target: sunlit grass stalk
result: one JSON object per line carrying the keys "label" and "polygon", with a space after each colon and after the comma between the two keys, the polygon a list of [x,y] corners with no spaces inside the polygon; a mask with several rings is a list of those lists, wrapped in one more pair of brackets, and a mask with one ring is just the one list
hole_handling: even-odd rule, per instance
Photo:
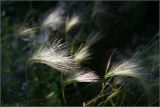
{"label": "sunlit grass stalk", "polygon": [[119,92],[121,88],[120,86],[119,88],[114,91],[108,96],[107,95],[109,94],[98,94],[97,96],[93,98],[84,105],[87,106],[88,106],[95,102],[100,98],[104,97],[108,97],[107,98],[104,102],[106,102],[110,99],[117,95]]}

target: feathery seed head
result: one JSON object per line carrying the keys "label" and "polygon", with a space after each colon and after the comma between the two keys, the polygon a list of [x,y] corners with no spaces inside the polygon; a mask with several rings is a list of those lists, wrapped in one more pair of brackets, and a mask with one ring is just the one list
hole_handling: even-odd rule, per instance
{"label": "feathery seed head", "polygon": [[77,15],[73,15],[70,19],[69,16],[66,20],[66,32],[67,32],[73,28],[73,27],[79,23],[80,23],[80,17]]}
{"label": "feathery seed head", "polygon": [[77,62],[82,62],[89,59],[91,54],[90,52],[89,54],[89,48],[86,46],[85,46],[81,48],[77,50],[77,51],[74,55],[74,60]]}
{"label": "feathery seed head", "polygon": [[103,37],[100,35],[98,34],[100,33],[96,33],[94,36],[92,32],[87,39],[84,45],[83,46],[81,45],[80,47],[74,55],[74,60],[77,62],[82,62],[89,59],[91,55],[90,51],[89,53],[89,48],[93,45],[99,40]]}
{"label": "feathery seed head", "polygon": [[100,79],[99,78],[94,71],[81,71],[77,73],[72,76],[71,79],[72,81],[83,82],[96,82]]}
{"label": "feathery seed head", "polygon": [[86,44],[85,45],[89,47],[91,47],[93,45],[103,37],[104,36],[99,34],[101,33],[99,32],[95,33],[91,33],[88,37],[86,41]]}
{"label": "feathery seed head", "polygon": [[32,61],[43,63],[56,69],[66,74],[68,77],[67,81],[72,82],[72,81],[83,82],[97,82],[99,78],[98,77],[93,71],[83,69],[76,63],[74,58],[70,55],[68,53],[66,48],[66,44],[60,43],[61,42],[57,40],[55,41],[54,41],[52,45],[48,46],[44,43],[38,50],[31,58]]}
{"label": "feathery seed head", "polygon": [[47,16],[48,17],[45,17],[42,23],[42,28],[48,28],[48,27],[53,29],[51,30],[56,30],[61,28],[64,24],[64,20],[65,22],[64,18],[65,19],[63,15],[64,15],[65,12],[62,6],[60,4],[60,6],[55,9],[55,10],[50,12]]}
{"label": "feathery seed head", "polygon": [[36,37],[36,34],[38,30],[38,27],[34,25],[33,27],[27,27],[23,26],[19,28],[18,33],[18,34],[22,40],[23,39],[24,41],[28,41],[31,40]]}
{"label": "feathery seed head", "polygon": [[63,44],[57,42],[59,41],[54,41],[52,45],[50,46],[46,46],[45,43],[40,47],[38,51],[34,54],[33,55],[31,58],[31,60],[38,62],[40,62],[52,67],[57,69],[58,70],[66,72],[76,71],[74,70],[78,68],[77,64],[73,61],[72,56],[69,55],[66,48],[66,44],[65,43]]}
{"label": "feathery seed head", "polygon": [[141,78],[145,76],[146,75],[142,72],[143,68],[144,67],[139,66],[140,63],[137,62],[137,63],[131,60],[126,60],[126,61],[119,63],[113,66],[110,70],[106,75],[105,78],[117,75],[126,76],[128,76],[137,78]]}

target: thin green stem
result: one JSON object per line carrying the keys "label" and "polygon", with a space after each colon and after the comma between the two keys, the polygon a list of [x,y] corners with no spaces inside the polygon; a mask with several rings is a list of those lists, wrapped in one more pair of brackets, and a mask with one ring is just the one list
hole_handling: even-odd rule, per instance
{"label": "thin green stem", "polygon": [[61,72],[61,81],[62,89],[61,87],[62,97],[65,105],[66,105],[65,92],[64,93],[65,85],[63,83],[63,74]]}

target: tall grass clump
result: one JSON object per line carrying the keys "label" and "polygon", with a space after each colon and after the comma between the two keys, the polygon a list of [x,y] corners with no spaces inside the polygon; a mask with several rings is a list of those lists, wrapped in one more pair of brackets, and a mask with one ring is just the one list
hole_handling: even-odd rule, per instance
{"label": "tall grass clump", "polygon": [[[159,68],[159,62],[155,61],[157,60],[152,57],[151,59],[151,56],[155,56],[158,60],[159,58],[159,50],[157,50],[159,41],[159,36],[157,33],[153,39],[145,48],[138,52],[132,55],[130,59],[126,58],[125,60],[123,57],[122,61],[120,61],[117,63],[115,63],[111,64],[111,58],[112,58],[115,51],[113,51],[113,52],[109,58],[106,68],[105,74],[103,79],[102,82],[102,88],[99,94],[92,99],[85,103],[85,106],[92,105],[101,105],[103,106],[110,103],[113,105],[123,105],[124,102],[127,98],[128,97],[124,95],[123,97],[121,96],[122,92],[124,94],[126,93],[126,88],[136,87],[138,88],[138,90],[143,92],[138,99],[135,100],[135,104],[133,105],[137,105],[144,97],[146,97],[148,105],[153,105],[158,101],[156,97],[155,96],[159,97],[157,96],[159,95],[155,95],[155,92],[158,88],[158,83],[159,79],[158,75],[156,76],[155,74],[160,74],[157,72],[159,72],[157,68]],[[121,99],[122,101],[118,102],[120,101],[115,100],[116,97]],[[134,86],[131,86],[129,84],[131,84]]]}
{"label": "tall grass clump", "polygon": [[[68,50],[66,48],[66,44],[60,44],[60,41],[54,41],[53,44],[48,47],[47,47],[45,43],[34,53],[30,60],[33,61],[40,63],[43,63],[60,71],[64,74],[69,75],[71,75],[73,80],[77,81],[90,82],[94,81],[95,83],[98,79],[98,77],[95,73],[88,71],[90,70],[82,70],[85,69],[81,67],[76,61],[73,57],[75,56],[69,55]],[[87,77],[88,74],[88,79]]]}
{"label": "tall grass clump", "polygon": [[[115,31],[106,27],[101,20],[106,18],[104,15],[117,17],[107,11],[110,8],[105,8],[102,2],[84,3],[80,3],[80,7],[85,7],[80,9],[78,7],[74,10],[76,2],[65,2],[61,1],[53,8],[48,11],[43,15],[40,16],[40,21],[33,25],[28,27],[21,26],[17,34],[26,42],[31,43],[31,48],[29,52],[28,65],[26,77],[26,90],[28,105],[55,105],[55,104],[68,106],[67,105],[99,106],[114,106],[137,105],[141,105],[140,101],[146,105],[157,105],[158,100],[156,92],[159,88],[159,50],[158,43],[159,45],[159,33],[146,45],[140,49],[136,47],[135,50],[131,50],[130,55],[123,55],[120,49],[115,50],[110,54],[109,50],[115,46],[108,46],[109,49],[105,48],[108,43],[108,40],[112,38],[111,42],[117,41],[114,35],[118,35],[111,32]],[[107,54],[104,59],[101,52]],[[40,90],[38,94],[36,97],[36,90]],[[116,30],[121,28],[117,27],[113,24]],[[107,28],[109,33],[105,34]],[[45,91],[42,95],[40,92],[45,90]],[[127,7],[123,6],[122,10]],[[98,49],[104,51],[99,52]],[[101,62],[103,59],[103,65]]]}

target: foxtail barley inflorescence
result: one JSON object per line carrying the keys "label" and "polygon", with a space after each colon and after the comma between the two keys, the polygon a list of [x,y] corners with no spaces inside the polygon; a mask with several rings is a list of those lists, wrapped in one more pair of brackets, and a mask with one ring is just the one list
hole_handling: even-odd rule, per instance
{"label": "foxtail barley inflorescence", "polygon": [[108,73],[105,75],[105,78],[118,75],[124,76],[128,76],[137,78],[141,78],[147,75],[143,72],[144,69],[141,65],[140,67],[140,62],[137,61],[137,62],[131,59],[128,60],[126,60],[116,64],[112,66]]}
{"label": "foxtail barley inflorescence", "polygon": [[50,11],[48,15],[47,13],[47,17],[46,15],[44,19],[43,19],[41,27],[44,28],[51,28],[53,30],[61,29],[64,25],[65,21],[64,13],[65,13],[64,5],[61,4],[60,3],[56,9],[51,11],[51,13]]}
{"label": "foxtail barley inflorescence", "polygon": [[98,76],[92,71],[88,70],[87,71],[81,68],[79,64],[75,61],[72,55],[69,55],[67,48],[65,43],[59,43],[61,42],[56,40],[51,44],[53,45],[48,46],[44,44],[41,46],[37,52],[35,52],[31,58],[31,60],[38,62],[43,63],[56,69],[60,71],[68,76],[70,80],[74,81],[85,82],[96,82],[98,80]]}
{"label": "foxtail barley inflorescence", "polygon": [[91,55],[91,52],[90,54],[89,50],[91,47],[92,46],[104,36],[100,35],[100,33],[94,33],[96,34],[92,33],[88,36],[88,37],[83,45],[81,45],[79,49],[75,52],[74,56],[74,60],[76,60],[78,62],[82,62],[86,60],[90,59]]}
{"label": "foxtail barley inflorescence", "polygon": [[57,70],[65,72],[71,72],[75,71],[78,67],[76,63],[73,61],[72,56],[71,57],[67,51],[66,44],[64,43],[60,43],[60,39],[59,41],[55,40],[52,44],[53,45],[48,46],[44,43],[32,57],[31,59],[36,61],[39,62],[43,63],[57,69]]}
{"label": "foxtail barley inflorescence", "polygon": [[76,75],[75,74],[74,80],[78,82],[97,82],[98,78],[99,78],[96,74],[96,73],[92,71],[88,72],[83,72],[85,71],[81,72]]}
{"label": "foxtail barley inflorescence", "polygon": [[65,27],[65,31],[67,32],[75,26],[80,23],[80,17],[77,15],[73,15],[71,18],[67,17]]}

